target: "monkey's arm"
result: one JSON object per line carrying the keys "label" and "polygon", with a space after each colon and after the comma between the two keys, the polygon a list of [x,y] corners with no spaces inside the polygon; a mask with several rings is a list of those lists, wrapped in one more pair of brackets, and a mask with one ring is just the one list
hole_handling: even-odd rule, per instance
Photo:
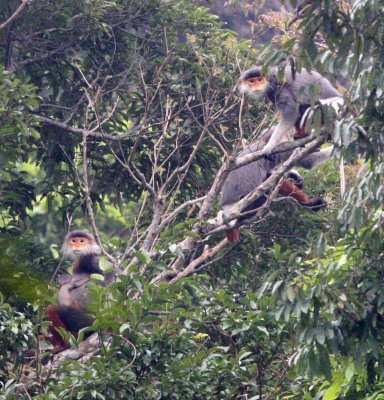
{"label": "monkey's arm", "polygon": [[85,285],[85,284],[89,282],[90,278],[90,274],[81,274],[77,275],[74,275],[72,281],[72,285],[71,289],[74,288],[78,288]]}
{"label": "monkey's arm", "polygon": [[76,274],[72,275],[68,274],[63,274],[58,277],[56,281],[58,285],[60,288],[64,286],[65,285],[66,290],[70,290],[75,289],[81,286],[84,286],[89,280],[89,278],[90,274]]}
{"label": "monkey's arm", "polygon": [[58,295],[58,301],[59,305],[68,306],[78,308],[82,308],[86,302],[87,290],[85,285],[89,282],[89,278],[90,274],[84,274],[86,273],[79,274],[75,274],[69,277],[71,278],[65,282],[60,288]]}
{"label": "monkey's arm", "polygon": [[57,285],[61,288],[64,284],[65,285],[69,288],[69,290],[73,287],[73,283],[71,282],[72,278],[72,275],[65,273],[61,275],[56,279],[56,281]]}
{"label": "monkey's arm", "polygon": [[299,117],[299,112],[298,107],[294,99],[290,93],[287,89],[282,89],[277,98],[275,105],[277,110],[280,115],[280,119],[267,144],[264,148],[265,151],[271,151],[279,144],[286,140],[290,132],[294,127],[296,122]]}
{"label": "monkey's arm", "polygon": [[295,165],[302,167],[306,169],[311,169],[315,167],[317,165],[329,159],[331,156],[333,150],[333,146],[330,146],[326,148],[316,152],[310,154],[304,158],[298,161]]}

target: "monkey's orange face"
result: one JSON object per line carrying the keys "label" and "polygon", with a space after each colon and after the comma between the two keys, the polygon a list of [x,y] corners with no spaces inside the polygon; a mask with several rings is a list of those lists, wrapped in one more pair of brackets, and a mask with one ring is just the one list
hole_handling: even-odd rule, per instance
{"label": "monkey's orange face", "polygon": [[69,242],[69,246],[72,248],[73,252],[84,252],[84,248],[85,250],[91,243],[89,239],[85,237],[71,237]]}
{"label": "monkey's orange face", "polygon": [[251,95],[258,98],[263,96],[265,93],[268,86],[268,82],[266,78],[262,76],[257,76],[259,77],[253,77],[246,79],[241,80],[239,83],[239,89],[240,93],[247,94]]}
{"label": "monkey's orange face", "polygon": [[96,242],[85,236],[71,236],[65,240],[62,248],[65,255],[71,258],[77,259],[76,258],[82,255],[87,255],[91,254],[98,255],[100,254],[100,248]]}

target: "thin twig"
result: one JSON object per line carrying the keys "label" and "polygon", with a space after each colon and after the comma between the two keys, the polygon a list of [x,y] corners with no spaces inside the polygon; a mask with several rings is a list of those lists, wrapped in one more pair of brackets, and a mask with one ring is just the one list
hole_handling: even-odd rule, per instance
{"label": "thin twig", "polygon": [[[100,238],[96,224],[95,219],[93,208],[92,200],[90,196],[90,188],[88,174],[88,168],[87,145],[87,138],[88,134],[87,129],[84,129],[83,136],[82,146],[83,168],[83,188],[85,199],[85,203],[91,225],[92,231],[95,237],[96,241],[100,247],[103,253],[113,265],[117,265],[117,260],[105,250]],[[89,98],[90,104],[87,108],[87,115],[89,109],[92,105],[91,101]]]}
{"label": "thin twig", "polygon": [[4,29],[17,18],[19,17],[23,10],[26,6],[28,4],[29,0],[22,0],[22,2],[20,5],[12,15],[5,21],[0,25],[0,31]]}
{"label": "thin twig", "polygon": [[216,254],[227,245],[228,242],[227,239],[223,239],[223,240],[213,247],[205,250],[203,252],[200,256],[191,262],[185,269],[181,271],[173,278],[169,282],[169,284],[175,284],[179,280],[195,272],[196,268],[200,265],[206,260]]}
{"label": "thin twig", "polygon": [[87,132],[84,129],[80,128],[73,127],[69,125],[38,114],[33,114],[33,115],[49,125],[55,126],[72,133],[76,133],[77,134],[82,135],[86,132],[88,138],[90,137],[100,139],[107,139],[113,141],[120,141],[127,138],[134,137],[136,132],[142,128],[142,124],[134,126],[121,135],[113,135],[95,131],[91,132]]}
{"label": "thin twig", "polygon": [[203,201],[204,200],[206,196],[202,196],[202,197],[195,199],[187,201],[181,205],[171,212],[168,216],[164,218],[159,226],[160,231],[166,225],[170,222],[182,211],[186,208],[190,206],[198,203]]}

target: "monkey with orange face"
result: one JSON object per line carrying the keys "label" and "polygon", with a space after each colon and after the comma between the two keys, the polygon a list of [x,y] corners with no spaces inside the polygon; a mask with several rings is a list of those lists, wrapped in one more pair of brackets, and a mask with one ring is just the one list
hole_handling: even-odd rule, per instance
{"label": "monkey with orange face", "polygon": [[93,319],[87,311],[88,293],[86,285],[90,280],[90,276],[95,273],[104,274],[99,267],[99,258],[101,251],[99,246],[92,235],[88,233],[80,231],[73,231],[66,236],[62,247],[63,253],[74,260],[73,267],[73,275],[65,274],[59,277],[57,281],[60,288],[58,295],[58,304],[48,306],[46,312],[48,320],[53,324],[48,329],[49,335],[46,339],[54,346],[52,352],[57,353],[69,347],[69,345],[62,337],[56,328],[64,328],[76,337],[80,330],[93,324]]}
{"label": "monkey with orange face", "polygon": [[312,113],[319,111],[323,120],[322,106],[327,106],[332,107],[337,114],[345,105],[345,100],[341,93],[333,87],[330,81],[315,71],[308,71],[304,69],[298,72],[293,73],[291,65],[287,64],[284,69],[282,78],[279,78],[278,67],[274,66],[269,68],[268,72],[264,74],[262,67],[255,67],[248,70],[243,73],[239,80],[238,87],[240,93],[246,94],[258,100],[265,97],[269,99],[279,114],[279,121],[264,149],[271,151],[284,140],[285,135],[295,132],[295,138],[303,137],[306,133],[305,128],[306,123]]}
{"label": "monkey with orange face", "polygon": [[[281,79],[279,76],[277,67],[271,67],[266,74],[261,67],[254,67],[244,72],[239,79],[238,88],[240,92],[258,100],[267,97],[279,113],[279,122],[264,134],[262,138],[252,143],[239,154],[240,157],[263,149],[266,153],[266,157],[239,168],[230,172],[222,187],[221,200],[221,206],[224,216],[233,205],[255,189],[265,181],[273,171],[275,167],[287,159],[290,154],[274,154],[271,158],[267,152],[272,152],[278,145],[290,139],[291,134],[297,139],[307,135],[306,129],[307,121],[311,119],[315,113],[319,112],[323,124],[323,107],[329,106],[337,112],[344,106],[345,101],[342,95],[331,84],[328,80],[316,72],[304,70],[292,74],[291,65],[286,65]],[[298,184],[295,172],[291,171],[288,175],[295,181],[285,179],[279,188],[280,196],[292,197],[302,205],[315,211],[326,208],[326,203],[321,197],[309,197],[303,190],[302,184]],[[297,161],[296,165],[304,168],[309,169],[330,158],[334,146],[316,151],[302,159]],[[239,230],[233,225],[237,222],[232,220],[231,228],[226,231],[227,241],[234,242],[239,239]],[[264,194],[242,211],[256,210],[264,204],[267,198]],[[311,91],[311,86],[317,86],[317,91]],[[317,96],[313,97],[311,92],[315,92]]]}

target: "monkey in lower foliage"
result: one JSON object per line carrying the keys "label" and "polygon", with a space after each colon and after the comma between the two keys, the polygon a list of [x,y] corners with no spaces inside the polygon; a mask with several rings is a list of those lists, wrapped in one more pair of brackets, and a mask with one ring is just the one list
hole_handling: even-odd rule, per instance
{"label": "monkey in lower foliage", "polygon": [[280,119],[271,136],[264,150],[271,151],[279,144],[283,141],[282,138],[291,131],[295,130],[295,138],[306,136],[306,124],[310,119],[310,115],[318,111],[320,112],[321,123],[324,123],[324,114],[321,106],[328,106],[333,109],[336,113],[340,111],[345,104],[345,100],[341,93],[334,88],[328,80],[315,71],[308,71],[304,69],[300,72],[296,71],[293,75],[291,65],[287,64],[284,69],[284,77],[280,79],[278,73],[278,67],[274,66],[269,68],[268,73],[264,75],[261,67],[254,67],[244,72],[239,79],[238,88],[241,93],[250,95],[252,97],[259,99],[266,97],[271,101],[278,113]]}
{"label": "monkey in lower foliage", "polygon": [[[225,215],[226,211],[245,196],[250,193],[265,181],[271,174],[274,168],[289,157],[285,152],[280,154],[275,154],[272,159],[260,159],[234,170],[230,172],[222,187],[221,197],[220,202],[222,211]],[[302,179],[298,173],[292,170],[287,176],[296,182],[285,179],[279,189],[279,195],[286,197],[292,197],[302,205],[311,209],[314,211],[318,211],[326,207],[326,202],[320,197],[314,197],[310,198],[303,190]],[[312,153],[297,162],[296,165],[306,169],[310,169],[322,162],[330,158],[334,146],[330,146],[326,148]],[[258,151],[264,148],[266,144],[273,134],[275,127],[272,127],[258,140],[252,143],[244,150],[239,155],[239,157]],[[263,205],[268,198],[263,195],[248,206],[243,212],[255,210]],[[229,242],[236,242],[239,238],[239,233],[238,228],[234,227],[226,231],[226,236]],[[249,219],[252,215],[248,215],[239,220]],[[289,138],[284,134],[283,141]]]}
{"label": "monkey in lower foliage", "polygon": [[74,260],[73,265],[73,275],[65,274],[60,276],[57,281],[60,288],[58,294],[58,304],[48,306],[46,312],[48,320],[53,324],[48,327],[49,335],[46,339],[54,346],[52,352],[57,353],[69,347],[69,345],[62,337],[56,328],[64,328],[76,337],[80,330],[93,324],[93,317],[87,312],[88,293],[86,285],[90,280],[91,274],[104,274],[99,267],[99,258],[101,251],[99,246],[91,234],[81,231],[72,231],[66,237],[62,249],[64,254]]}

